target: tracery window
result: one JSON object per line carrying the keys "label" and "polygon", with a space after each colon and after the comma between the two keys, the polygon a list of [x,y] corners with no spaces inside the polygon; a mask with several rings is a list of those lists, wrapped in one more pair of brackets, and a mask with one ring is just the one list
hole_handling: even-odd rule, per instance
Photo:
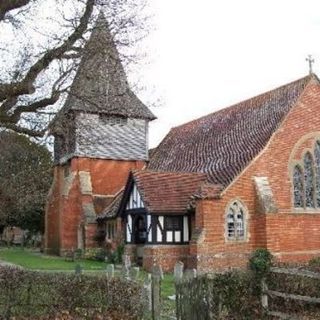
{"label": "tracery window", "polygon": [[295,208],[309,208],[313,209],[315,208],[320,209],[320,141],[316,141],[313,152],[306,152],[301,162],[295,166],[292,173],[293,189],[293,199]]}
{"label": "tracery window", "polygon": [[316,176],[316,203],[317,207],[320,207],[320,142],[318,141],[317,140],[315,147],[315,152],[314,150],[315,158]]}
{"label": "tracery window", "polygon": [[294,196],[294,206],[298,208],[300,208],[304,207],[304,200],[303,202],[304,197],[303,192],[304,194],[303,187],[303,173],[301,168],[300,165],[296,165],[294,168],[293,176]]}
{"label": "tracery window", "polygon": [[238,201],[233,201],[229,206],[227,210],[226,222],[227,226],[227,236],[228,240],[244,240],[245,238],[245,210],[242,204]]}

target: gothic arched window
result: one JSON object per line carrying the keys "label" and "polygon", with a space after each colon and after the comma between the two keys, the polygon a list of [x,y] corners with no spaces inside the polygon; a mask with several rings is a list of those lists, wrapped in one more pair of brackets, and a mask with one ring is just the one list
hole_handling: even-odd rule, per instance
{"label": "gothic arched window", "polygon": [[320,207],[320,143],[318,140],[315,145],[314,155],[315,157],[316,176],[316,203],[317,207]]}
{"label": "gothic arched window", "polygon": [[312,156],[310,152],[307,152],[304,157],[304,169],[305,189],[305,204],[307,208],[311,208],[315,207],[314,198],[314,191],[315,193],[314,186],[314,164]]}
{"label": "gothic arched window", "polygon": [[307,151],[304,156],[299,163],[295,165],[292,172],[293,194],[293,202],[295,208],[302,208],[315,209],[320,210],[320,140],[317,140],[314,145],[313,151]]}
{"label": "gothic arched window", "polygon": [[238,201],[235,201],[231,203],[227,209],[227,213],[226,217],[227,239],[230,240],[244,240],[245,238],[245,210],[242,204]]}
{"label": "gothic arched window", "polygon": [[294,196],[294,206],[298,208],[300,208],[304,207],[304,202],[303,179],[303,173],[301,167],[298,165],[297,164],[294,168],[293,176]]}

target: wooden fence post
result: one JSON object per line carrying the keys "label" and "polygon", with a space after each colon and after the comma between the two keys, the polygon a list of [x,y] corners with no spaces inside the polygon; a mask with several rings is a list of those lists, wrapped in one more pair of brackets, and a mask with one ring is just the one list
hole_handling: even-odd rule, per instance
{"label": "wooden fence post", "polygon": [[268,288],[267,286],[266,279],[264,278],[262,278],[261,283],[261,303],[264,310],[265,311],[267,312],[268,310],[268,296],[267,292]]}
{"label": "wooden fence post", "polygon": [[161,312],[161,284],[162,272],[161,267],[155,265],[152,269],[152,319],[155,320],[160,320]]}

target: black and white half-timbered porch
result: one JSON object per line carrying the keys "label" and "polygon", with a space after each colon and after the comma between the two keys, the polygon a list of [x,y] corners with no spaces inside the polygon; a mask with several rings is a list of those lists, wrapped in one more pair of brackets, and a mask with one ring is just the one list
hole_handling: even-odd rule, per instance
{"label": "black and white half-timbered porch", "polygon": [[162,214],[149,212],[145,206],[139,191],[135,182],[133,183],[131,192],[129,197],[128,197],[125,209],[122,215],[124,219],[126,228],[125,229],[125,240],[127,244],[185,244],[189,243],[191,233],[190,226],[190,214],[180,214],[167,212]]}
{"label": "black and white half-timbered porch", "polygon": [[163,172],[159,172],[144,170],[130,172],[129,176],[119,208],[118,214],[122,218],[124,229],[124,236],[126,247],[136,251],[132,254],[144,265],[145,254],[147,251],[150,259],[150,254],[160,250],[168,252],[171,250],[178,251],[184,250],[184,252],[188,251],[189,244],[192,232],[192,218],[194,221],[194,211],[190,206],[190,201],[193,194],[204,180],[205,176],[201,174],[194,174]]}

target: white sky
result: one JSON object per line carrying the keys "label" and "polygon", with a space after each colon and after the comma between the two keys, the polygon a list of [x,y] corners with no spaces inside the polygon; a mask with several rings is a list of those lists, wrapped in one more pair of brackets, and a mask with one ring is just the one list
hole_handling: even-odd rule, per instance
{"label": "white sky", "polygon": [[302,77],[308,74],[308,65],[305,59],[311,53],[315,59],[314,71],[319,74],[320,58],[320,0],[219,0],[150,0],[154,15],[155,31],[148,37],[148,57],[151,63],[147,70],[143,70],[142,78],[145,83],[153,84],[162,101],[162,107],[152,109],[158,118],[150,124],[150,147],[155,147],[163,138],[170,128],[227,106]]}
{"label": "white sky", "polygon": [[[155,147],[168,132],[170,128],[215,111],[302,77],[308,74],[308,65],[305,59],[311,53],[315,60],[314,71],[320,75],[320,0],[164,0],[148,0],[153,16],[154,30],[145,41],[136,50],[146,52],[149,64],[139,69],[138,74],[132,74],[129,79],[138,77],[148,89],[138,95],[147,104],[159,97],[162,105],[152,109],[158,119],[150,123],[149,147]],[[7,34],[4,28],[0,33],[0,37],[12,39],[12,34]],[[50,0],[47,10],[41,10],[42,14],[50,12],[50,7],[56,0]],[[14,61],[9,54],[8,59],[10,68],[10,59]],[[46,29],[51,26],[47,24]]]}

